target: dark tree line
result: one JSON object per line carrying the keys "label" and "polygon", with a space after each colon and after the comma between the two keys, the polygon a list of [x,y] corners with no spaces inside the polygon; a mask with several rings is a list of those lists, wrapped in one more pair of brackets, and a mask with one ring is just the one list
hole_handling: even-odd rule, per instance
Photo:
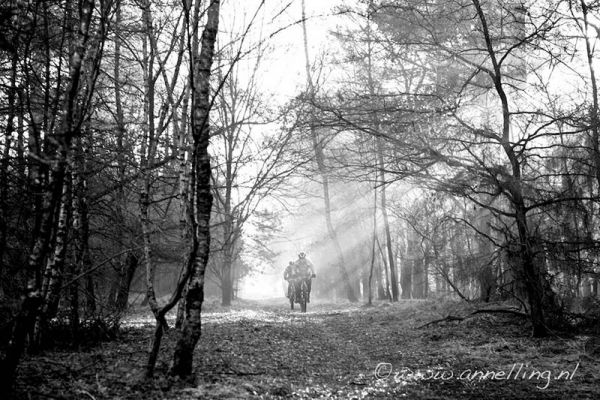
{"label": "dark tree line", "polygon": [[[252,141],[253,126],[270,123],[277,127],[279,110],[272,110],[268,118],[254,79],[239,78],[236,64],[252,62],[251,55],[264,53],[264,38],[253,31],[258,15],[264,11],[264,1],[252,5],[253,18],[234,34],[219,41],[220,1],[54,1],[38,2],[9,1],[2,4],[1,82],[2,126],[0,269],[2,308],[2,382],[5,389],[11,386],[21,354],[42,350],[58,340],[57,328],[68,327],[69,342],[75,346],[88,335],[112,337],[130,301],[130,289],[144,281],[145,300],[156,319],[156,328],[145,374],[151,377],[164,332],[170,328],[165,315],[179,303],[179,338],[171,373],[183,376],[191,374],[193,350],[200,335],[200,318],[209,252],[214,256],[212,275],[220,278],[224,304],[231,302],[235,280],[246,272],[231,273],[233,267],[254,268],[242,263],[241,248],[252,250],[252,238],[242,239],[241,229],[251,215],[269,215],[257,209],[259,201],[275,189],[292,169],[283,163],[283,150],[291,132],[274,128],[262,135],[262,143]],[[164,282],[157,282],[157,268],[167,262],[172,283],[166,296]],[[217,163],[211,164],[210,144],[225,144],[226,152],[211,151]],[[258,165],[262,169],[248,181],[246,168],[253,170]],[[211,246],[211,235],[217,237],[217,246]],[[263,252],[260,256],[268,260],[273,254]]]}

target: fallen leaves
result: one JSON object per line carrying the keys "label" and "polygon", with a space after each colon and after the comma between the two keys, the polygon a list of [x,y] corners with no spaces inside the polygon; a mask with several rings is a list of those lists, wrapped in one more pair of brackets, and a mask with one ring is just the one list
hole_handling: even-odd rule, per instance
{"label": "fallen leaves", "polygon": [[[125,323],[118,340],[103,343],[87,351],[55,351],[36,357],[27,357],[20,368],[17,397],[25,399],[49,398],[78,399],[254,399],[308,398],[371,399],[408,398],[412,399],[497,398],[600,398],[598,379],[599,361],[587,355],[585,343],[591,343],[590,337],[553,338],[542,341],[529,339],[527,328],[521,327],[509,316],[475,318],[467,324],[449,323],[423,329],[413,329],[451,307],[424,302],[409,301],[391,305],[368,308],[350,304],[312,304],[308,313],[290,312],[283,298],[278,304],[248,303],[237,304],[229,310],[216,307],[203,315],[203,334],[195,353],[196,379],[193,383],[180,381],[167,375],[175,340],[174,333],[167,333],[157,365],[155,380],[147,381],[141,379],[153,326],[145,316],[139,313]],[[446,371],[505,369],[518,362],[527,362],[529,367],[554,371],[580,365],[573,380],[552,382],[545,391],[536,388],[536,382],[525,379],[506,381],[485,380],[433,379],[428,377]],[[374,376],[378,363],[388,363],[393,370],[389,377]]]}

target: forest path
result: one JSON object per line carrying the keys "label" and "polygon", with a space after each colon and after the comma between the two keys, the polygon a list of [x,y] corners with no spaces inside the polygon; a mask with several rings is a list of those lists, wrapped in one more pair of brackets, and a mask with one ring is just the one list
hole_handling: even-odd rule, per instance
{"label": "forest path", "polygon": [[[203,340],[198,354],[200,384],[195,394],[205,398],[223,398],[251,396],[258,398],[336,398],[354,399],[371,398],[449,399],[516,398],[549,399],[562,398],[579,399],[600,398],[597,361],[583,359],[580,350],[581,338],[536,340],[527,337],[529,329],[517,318],[486,315],[460,323],[446,323],[418,329],[422,325],[454,311],[442,309],[433,302],[415,301],[401,301],[392,305],[385,303],[371,308],[353,304],[310,304],[306,314],[289,310],[285,298],[267,302],[247,302],[237,311],[206,313]],[[576,369],[573,379],[556,379],[562,370],[572,373]],[[494,379],[480,379],[480,375],[492,371]]]}
{"label": "forest path", "polygon": [[[600,399],[600,361],[583,353],[584,336],[538,340],[529,337],[529,329],[519,317],[482,315],[460,322],[441,323],[424,328],[418,327],[449,314],[466,314],[464,306],[456,303],[442,306],[432,301],[401,301],[392,305],[385,303],[370,307],[347,303],[338,304],[310,303],[307,314],[290,310],[285,298],[268,301],[240,301],[228,308],[207,304],[203,317],[203,333],[195,354],[196,380],[193,384],[176,380],[167,374],[176,337],[174,333],[166,334],[153,381],[140,382],[139,378],[146,360],[153,324],[147,310],[141,310],[124,321],[123,331],[118,340],[107,342],[83,351],[58,350],[24,360],[20,374],[20,398],[109,399],[269,399],[292,398],[388,399],[402,398],[415,399]],[[483,380],[478,374],[494,373]],[[569,374],[556,380],[562,370]]]}

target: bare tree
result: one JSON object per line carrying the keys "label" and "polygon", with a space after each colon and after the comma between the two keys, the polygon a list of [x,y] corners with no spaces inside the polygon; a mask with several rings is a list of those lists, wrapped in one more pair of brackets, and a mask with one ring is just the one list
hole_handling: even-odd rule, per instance
{"label": "bare tree", "polygon": [[[39,145],[32,156],[49,163],[49,177],[41,203],[35,211],[39,218],[39,223],[33,234],[33,247],[30,253],[27,268],[27,287],[13,331],[12,337],[2,364],[3,392],[8,392],[14,379],[14,373],[25,345],[25,341],[40,313],[48,311],[55,301],[60,285],[65,254],[66,238],[68,228],[69,186],[68,166],[73,139],[81,134],[81,125],[87,110],[89,96],[93,91],[101,55],[110,2],[100,4],[100,20],[97,25],[92,23],[95,5],[94,1],[84,0],[78,2],[78,10],[76,30],[70,47],[69,66],[66,87],[57,86],[61,95],[56,98],[62,105],[60,112],[60,123],[54,131],[47,121],[47,138],[52,137],[52,146],[46,147],[44,155]],[[100,39],[89,50],[91,33],[97,27]],[[35,168],[33,180],[42,183],[43,177],[39,168]],[[70,20],[70,11],[65,9],[65,20]],[[51,231],[54,231],[54,246],[50,241]]]}
{"label": "bare tree", "polygon": [[[358,301],[351,283],[346,267],[346,262],[344,258],[344,253],[339,242],[335,228],[332,221],[329,178],[326,165],[325,164],[322,138],[319,137],[315,123],[314,116],[309,116],[309,131],[318,171],[321,176],[325,209],[325,219],[328,233],[337,254],[337,262],[341,278],[346,290],[346,295],[349,301]],[[310,68],[310,60],[308,52],[308,43],[306,27],[305,5],[304,0],[302,2],[302,18],[303,36],[308,98],[313,103],[316,95]]]}
{"label": "bare tree", "polygon": [[[209,113],[211,108],[210,95],[210,80],[219,20],[220,0],[211,0],[207,12],[207,20],[202,33],[200,52],[197,45],[192,44],[190,58],[192,103],[191,114],[193,148],[191,160],[191,182],[193,203],[192,233],[192,246],[189,258],[191,270],[185,301],[186,305],[185,317],[176,347],[171,371],[175,375],[183,377],[191,374],[194,349],[200,336],[201,328],[201,310],[204,297],[204,278],[210,250],[210,221],[213,198],[211,188],[211,168],[208,147],[210,135]],[[192,13],[191,4],[186,3],[185,13],[186,25],[189,32],[199,20],[200,2],[197,0]]]}

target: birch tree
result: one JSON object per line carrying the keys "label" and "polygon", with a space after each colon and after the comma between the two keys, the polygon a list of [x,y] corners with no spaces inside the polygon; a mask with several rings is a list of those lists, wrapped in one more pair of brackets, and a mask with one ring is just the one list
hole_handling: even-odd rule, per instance
{"label": "birch tree", "polygon": [[[54,102],[46,101],[47,111],[51,110],[54,104],[61,104],[59,113],[60,119],[54,129],[53,121],[47,115],[40,120],[44,127],[33,125],[32,130],[44,129],[48,143],[43,148],[38,141],[31,156],[33,160],[41,160],[48,163],[48,179],[35,212],[38,222],[33,233],[33,246],[28,258],[27,269],[27,286],[18,315],[14,325],[12,337],[2,364],[3,391],[8,392],[14,379],[14,373],[24,348],[27,335],[31,333],[36,322],[43,312],[46,319],[49,315],[47,312],[53,305],[62,276],[65,253],[66,237],[68,231],[67,214],[69,190],[69,168],[70,156],[73,139],[81,135],[81,125],[86,115],[89,97],[93,91],[100,61],[108,13],[111,8],[111,2],[101,2],[98,6],[100,12],[99,21],[92,23],[96,5],[94,1],[82,0],[77,3],[77,17],[73,19],[69,7],[63,10],[64,19],[63,32],[75,30],[69,45],[68,72],[65,76],[66,84],[63,88],[59,80],[55,89],[59,95],[55,97]],[[32,168],[33,180],[40,185],[44,178],[40,166]],[[101,40],[90,41],[92,32]],[[48,60],[47,79],[50,74],[50,60]],[[48,78],[45,85],[53,85],[52,81]],[[54,231],[54,244],[49,240]],[[59,65],[59,74],[63,73]],[[74,22],[75,26],[69,26]]]}
{"label": "birch tree", "polygon": [[[194,349],[200,337],[202,304],[204,300],[204,278],[210,250],[210,221],[213,199],[211,187],[211,167],[208,149],[210,134],[210,121],[209,114],[211,109],[210,88],[211,69],[219,23],[220,0],[211,0],[206,13],[206,20],[200,41],[200,46],[194,43],[191,47],[190,61],[192,106],[191,113],[192,154],[191,158],[192,218],[192,243],[189,259],[191,269],[185,300],[185,317],[176,346],[171,371],[174,375],[184,377],[191,375]],[[200,2],[197,0],[193,9],[188,2],[185,7],[185,19],[188,32],[200,21]]]}

